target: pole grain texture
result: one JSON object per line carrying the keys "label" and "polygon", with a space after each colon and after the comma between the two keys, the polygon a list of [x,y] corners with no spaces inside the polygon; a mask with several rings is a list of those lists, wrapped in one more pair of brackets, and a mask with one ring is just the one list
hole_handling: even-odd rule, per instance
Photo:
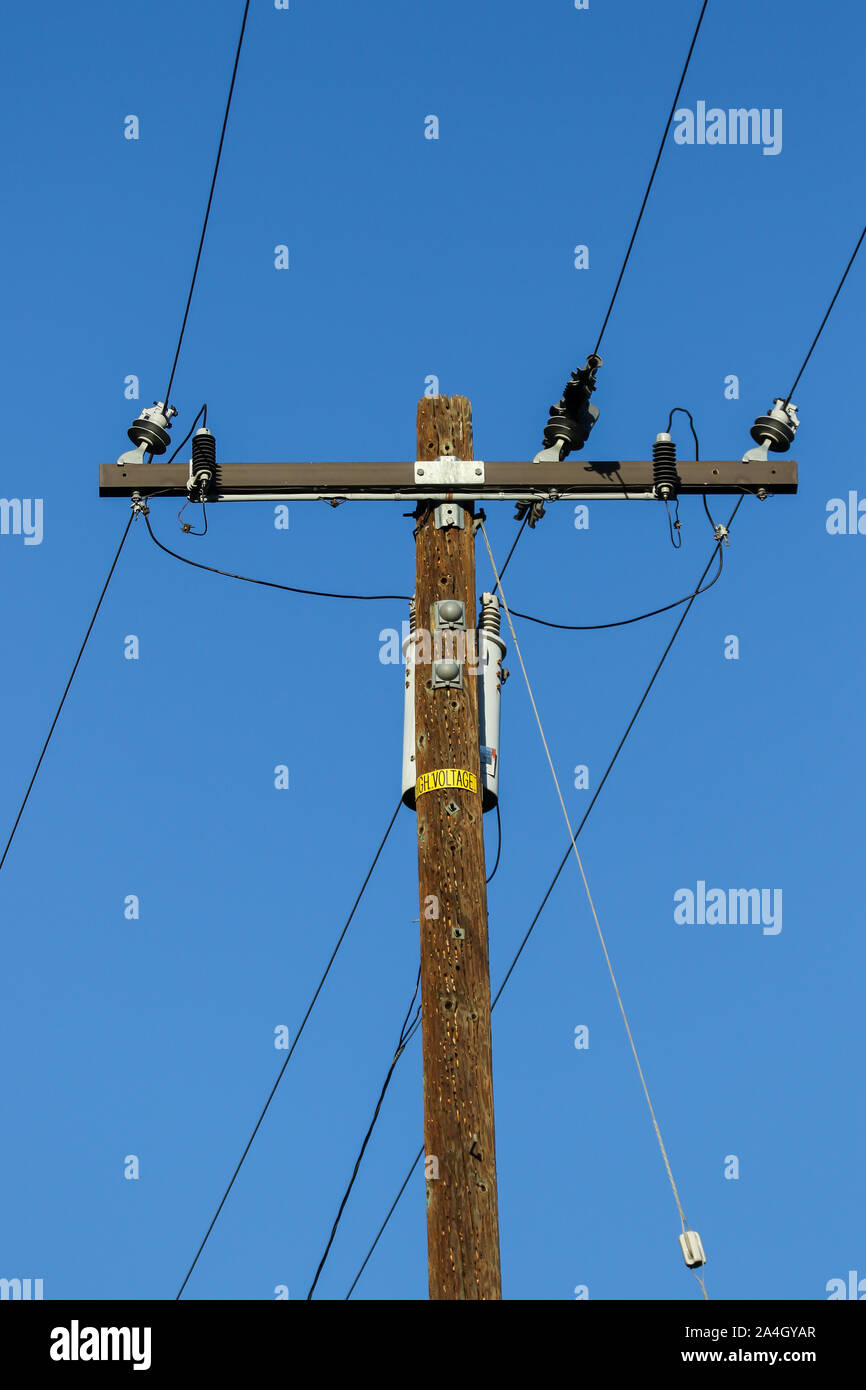
{"label": "pole grain texture", "polygon": [[[501,1291],[493,1103],[488,935],[476,676],[463,669],[462,688],[432,689],[431,642],[427,643],[427,663],[416,666],[416,774],[454,768],[474,775],[477,791],[462,786],[434,789],[417,797],[425,1136],[425,1164],[430,1299],[442,1300],[499,1300]],[[473,503],[462,504],[465,526],[434,527],[434,504],[420,503],[416,519],[416,627],[434,633],[433,604],[450,597],[464,602],[467,630],[476,628]],[[471,407],[467,398],[427,397],[418,402],[417,457],[420,462],[448,454],[467,460],[473,457]]]}

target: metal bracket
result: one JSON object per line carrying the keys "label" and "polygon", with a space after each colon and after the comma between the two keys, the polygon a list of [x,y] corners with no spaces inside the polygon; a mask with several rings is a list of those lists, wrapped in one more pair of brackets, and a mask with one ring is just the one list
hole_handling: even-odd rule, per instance
{"label": "metal bracket", "polygon": [[437,506],[434,510],[434,529],[446,529],[452,527],[464,529],[465,524],[463,506],[455,502],[445,502]]}
{"label": "metal bracket", "polygon": [[419,460],[415,461],[414,478],[416,484],[441,488],[449,488],[453,486],[465,487],[485,482],[485,468],[482,460],[462,460],[450,455],[442,455],[433,460]]}

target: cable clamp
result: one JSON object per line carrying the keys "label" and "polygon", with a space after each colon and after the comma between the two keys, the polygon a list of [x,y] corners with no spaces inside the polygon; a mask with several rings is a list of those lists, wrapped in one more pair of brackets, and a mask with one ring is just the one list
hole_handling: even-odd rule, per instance
{"label": "cable clamp", "polygon": [[729,546],[729,532],[727,527],[722,524],[716,524],[714,528],[714,536],[717,542],[723,542],[725,546]]}
{"label": "cable clamp", "polygon": [[534,529],[537,524],[545,515],[544,500],[538,499],[534,500],[517,501],[516,506],[514,520],[522,520],[529,511],[529,529]]}
{"label": "cable clamp", "polygon": [[139,493],[136,491],[131,494],[131,509],[135,515],[141,514],[145,516],[149,515],[149,508]]}

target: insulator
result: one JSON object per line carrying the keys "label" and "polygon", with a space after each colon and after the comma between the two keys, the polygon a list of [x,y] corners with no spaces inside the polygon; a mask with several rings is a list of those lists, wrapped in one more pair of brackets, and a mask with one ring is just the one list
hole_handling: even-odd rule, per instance
{"label": "insulator", "polygon": [[501,616],[498,599],[491,593],[482,593],[480,601],[481,606],[479,618],[479,626],[482,630],[498,636],[500,632],[501,622]]}
{"label": "insulator", "polygon": [[667,500],[677,497],[680,481],[676,466],[676,446],[669,433],[664,432],[658,434],[653,445],[653,476],[654,490],[657,497]]}
{"label": "insulator", "polygon": [[787,452],[794,438],[799,422],[796,416],[797,406],[787,405],[780,397],[774,401],[774,406],[768,414],[757,417],[750,431],[752,438],[759,444],[766,444],[771,452]]}
{"label": "insulator", "polygon": [[192,442],[192,473],[207,472],[212,479],[216,469],[216,444],[215,437],[205,426],[195,432]]}
{"label": "insulator", "polygon": [[138,446],[146,445],[149,453],[156,455],[164,454],[171,439],[169,432],[172,417],[177,414],[175,408],[162,402],[155,401],[153,407],[144,409],[133,423],[128,430],[128,437]]}
{"label": "insulator", "polygon": [[603,361],[600,356],[592,355],[587,358],[586,365],[571,374],[559,402],[551,407],[543,436],[545,448],[551,448],[560,441],[564,441],[567,447],[565,453],[582,449],[599,415],[598,409],[590,403],[590,398],[596,387],[596,374]]}

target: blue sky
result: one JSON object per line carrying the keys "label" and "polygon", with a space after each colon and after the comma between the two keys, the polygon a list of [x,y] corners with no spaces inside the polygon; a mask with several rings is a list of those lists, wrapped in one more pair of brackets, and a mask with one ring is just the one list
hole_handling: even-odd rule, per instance
{"label": "blue sky", "polygon": [[[379,660],[381,631],[402,625],[406,606],[304,599],[199,573],[160,554],[136,522],[0,880],[4,1277],[43,1277],[46,1298],[173,1298],[281,1064],[273,1029],[296,1028],[400,793],[402,673]],[[253,2],[204,259],[173,393],[178,441],[205,399],[222,460],[411,459],[426,377],[472,400],[478,458],[531,458],[552,401],[595,343],[698,12],[694,1],[435,5]],[[828,502],[866,495],[857,429],[864,265],[857,262],[797,392],[800,494],[742,505],[720,583],[697,602],[581,839],[582,853],[686,1211],[706,1248],[712,1297],[823,1299],[828,1280],[866,1269],[862,1203],[865,1127],[856,1099],[862,1039],[863,536],[828,534]],[[54,0],[3,15],[4,499],[43,499],[42,543],[1,534],[3,823],[10,828],[127,516],[126,503],[97,498],[97,466],[123,451],[130,419],[164,390],[192,265],[242,9],[238,2],[62,5]],[[674,404],[694,412],[704,458],[740,458],[754,417],[787,392],[862,227],[863,15],[851,7],[711,1],[679,106],[782,110],[782,147],[668,145],[604,344],[590,457],[644,459]],[[504,1297],[700,1298],[677,1249],[679,1222],[575,865],[565,870],[493,1019]],[[253,1149],[186,1291],[198,1299],[304,1297],[390,1060],[418,967],[414,820],[404,809]],[[505,583],[514,607],[565,622],[604,622],[668,602],[693,588],[713,542],[697,498],[683,500],[683,549],[671,549],[663,509],[648,503],[593,503],[586,531],[563,502],[520,542]],[[399,504],[295,505],[282,532],[268,503],[212,508],[207,540],[182,537],[171,499],[151,509],[158,536],[202,562],[307,587],[409,594],[415,573],[411,526]],[[677,619],[670,614],[617,631],[564,634],[521,623],[519,636],[573,821],[579,819]],[[502,861],[489,893],[493,988],[498,985],[568,842],[513,650],[501,735]],[[317,1294],[342,1298],[422,1139],[420,1038],[402,1058]],[[394,1300],[426,1297],[423,1179],[415,1177],[355,1295]],[[698,885],[782,890],[783,929],[675,923],[674,893]],[[488,506],[490,539],[501,558],[515,533],[511,505]],[[589,766],[590,792],[573,788],[576,765]],[[290,767],[290,790],[274,789],[275,765]],[[290,269],[274,269],[275,246],[289,246]],[[589,269],[574,269],[574,246],[589,246]],[[674,432],[685,458],[691,441],[678,415]]]}

